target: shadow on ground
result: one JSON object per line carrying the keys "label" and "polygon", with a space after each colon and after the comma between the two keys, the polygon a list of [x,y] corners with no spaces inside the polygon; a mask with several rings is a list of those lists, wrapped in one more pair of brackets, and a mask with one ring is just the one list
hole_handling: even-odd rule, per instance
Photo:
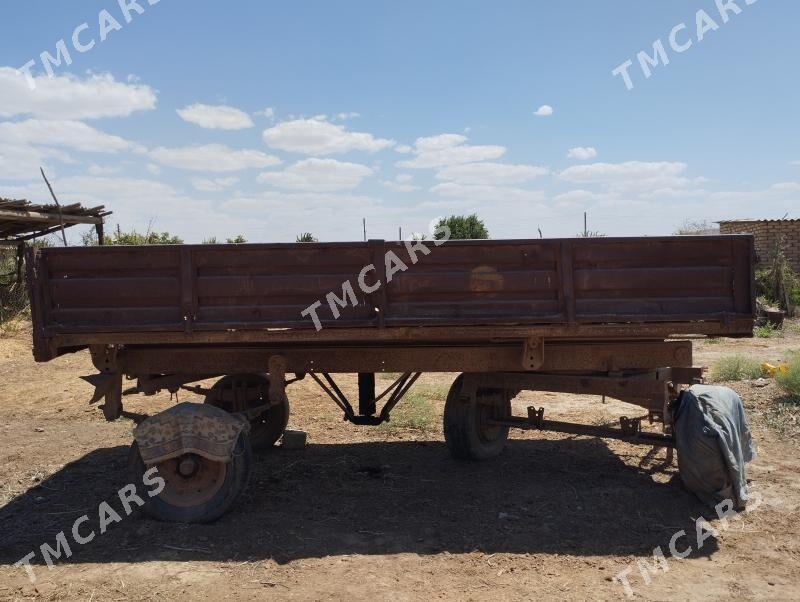
{"label": "shadow on ground", "polygon": [[[650,555],[656,546],[666,548],[672,534],[683,528],[690,537],[681,541],[681,549],[690,544],[696,530],[692,519],[705,511],[682,487],[675,473],[669,483],[656,483],[646,470],[625,465],[601,440],[574,439],[566,440],[514,440],[496,460],[473,464],[452,461],[442,442],[357,443],[338,445],[312,445],[299,453],[276,450],[256,458],[253,477],[246,493],[231,512],[211,525],[163,524],[136,514],[125,517],[116,491],[127,483],[127,446],[101,449],[82,457],[0,509],[0,563],[12,564],[31,551],[36,551],[35,563],[41,563],[40,544],[55,545],[56,534],[63,529],[74,550],[69,563],[137,562],[152,560],[289,560],[344,554],[371,554],[463,552],[593,555]],[[105,499],[124,519],[100,536],[97,507]],[[98,535],[86,545],[75,545],[69,534],[75,519],[86,512],[92,520],[81,527],[83,534],[94,528]],[[697,554],[707,556],[718,548],[712,537]]]}

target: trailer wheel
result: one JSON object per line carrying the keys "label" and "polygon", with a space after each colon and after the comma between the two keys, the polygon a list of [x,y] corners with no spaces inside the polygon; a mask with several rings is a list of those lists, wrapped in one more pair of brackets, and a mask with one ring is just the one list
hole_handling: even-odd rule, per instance
{"label": "trailer wheel", "polygon": [[149,516],[162,521],[186,523],[206,523],[216,520],[230,509],[248,482],[252,463],[252,453],[247,435],[242,433],[237,441],[232,459],[228,462],[215,462],[196,454],[185,454],[154,465],[158,470],[157,475],[149,475],[145,483],[145,473],[153,467],[144,465],[136,441],[130,447],[128,465],[131,478],[138,491],[140,484],[144,483],[149,491],[157,491],[157,485],[153,482],[160,476],[165,483],[157,496],[149,497],[144,491],[140,496],[145,502],[142,511]]}
{"label": "trailer wheel", "polygon": [[462,460],[485,460],[499,455],[504,449],[508,435],[508,428],[487,424],[488,419],[495,417],[504,417],[510,415],[510,398],[500,389],[479,389],[476,395],[470,398],[463,396],[463,374],[456,378],[447,396],[444,413],[444,434],[446,443],[454,458]]}
{"label": "trailer wheel", "polygon": [[[212,391],[233,390],[252,388],[261,386],[265,395],[254,396],[245,400],[219,400],[213,395],[208,395],[204,401],[231,413],[260,406],[267,402],[266,395],[269,389],[269,379],[267,375],[257,374],[234,374],[223,377],[212,386]],[[288,400],[284,399],[283,403],[273,406],[259,416],[250,421],[251,430],[249,436],[253,450],[260,451],[270,448],[279,440],[286,428],[289,417],[289,407]]]}

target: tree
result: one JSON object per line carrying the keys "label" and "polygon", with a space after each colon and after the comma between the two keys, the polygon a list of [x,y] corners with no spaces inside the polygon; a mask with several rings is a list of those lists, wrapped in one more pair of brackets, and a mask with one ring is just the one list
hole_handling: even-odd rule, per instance
{"label": "tree", "polygon": [[227,238],[226,241],[227,244],[243,244],[247,242],[246,238],[241,234],[239,234],[232,238]]}
{"label": "tree", "polygon": [[313,234],[306,232],[302,233],[296,237],[296,242],[301,243],[311,243],[318,242],[318,240]]}
{"label": "tree", "polygon": [[202,244],[206,245],[207,244],[218,244],[217,236],[213,236],[208,238],[203,239]]}
{"label": "tree", "polygon": [[[449,217],[440,219],[436,225],[436,230],[448,228],[450,233],[449,239],[454,240],[477,239],[489,239],[489,233],[483,221],[478,218],[477,214],[472,214],[468,216],[459,216],[453,215]],[[445,232],[437,232],[436,239],[441,239],[445,237]]]}

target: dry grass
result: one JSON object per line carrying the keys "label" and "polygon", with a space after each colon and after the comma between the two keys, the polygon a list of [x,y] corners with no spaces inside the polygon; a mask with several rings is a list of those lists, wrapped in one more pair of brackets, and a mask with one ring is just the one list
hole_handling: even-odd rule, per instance
{"label": "dry grass", "polygon": [[762,376],[762,370],[760,362],[739,354],[721,357],[712,367],[709,376],[711,381],[720,382],[725,382],[757,379]]}
{"label": "dry grass", "polygon": [[786,366],[786,372],[776,372],[776,381],[780,387],[790,395],[800,401],[800,352],[792,352],[789,356]]}
{"label": "dry grass", "polygon": [[31,324],[28,316],[24,314],[19,314],[5,321],[0,322],[0,338],[14,336],[30,330]]}
{"label": "dry grass", "polygon": [[382,423],[381,428],[392,429],[403,429],[421,431],[430,431],[438,428],[438,420],[432,404],[424,393],[418,392],[409,392],[398,404],[391,413],[391,420],[387,423]]}

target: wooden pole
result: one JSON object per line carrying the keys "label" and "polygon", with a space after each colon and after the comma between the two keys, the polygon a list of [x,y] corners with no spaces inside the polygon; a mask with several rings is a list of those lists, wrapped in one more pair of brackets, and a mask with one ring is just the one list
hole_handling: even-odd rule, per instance
{"label": "wooden pole", "polygon": [[43,178],[57,207],[58,211],[62,237],[63,243],[66,248],[68,246],[67,241],[65,235],[65,230],[62,211],[59,203],[54,192],[52,187],[45,174],[42,167],[40,167],[40,171]]}

